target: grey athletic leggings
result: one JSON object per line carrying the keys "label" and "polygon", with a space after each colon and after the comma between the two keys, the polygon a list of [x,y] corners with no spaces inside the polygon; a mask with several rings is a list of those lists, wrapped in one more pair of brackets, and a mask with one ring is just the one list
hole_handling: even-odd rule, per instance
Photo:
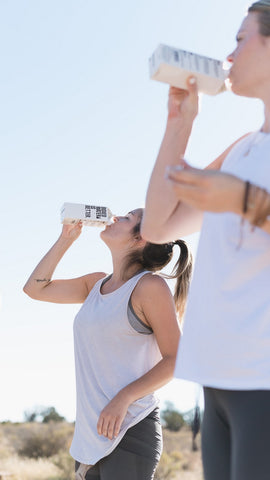
{"label": "grey athletic leggings", "polygon": [[202,451],[205,480],[270,480],[270,452],[269,448],[270,426],[270,390],[234,391],[209,388],[204,388],[205,408],[202,429]]}
{"label": "grey athletic leggings", "polygon": [[[134,426],[129,429],[113,452],[107,456],[103,458],[92,467],[88,471],[84,480],[152,480],[154,477],[154,473],[160,458],[162,450],[162,432],[159,415],[159,409],[157,408],[144,419]],[[75,462],[75,472],[79,467],[79,462]]]}

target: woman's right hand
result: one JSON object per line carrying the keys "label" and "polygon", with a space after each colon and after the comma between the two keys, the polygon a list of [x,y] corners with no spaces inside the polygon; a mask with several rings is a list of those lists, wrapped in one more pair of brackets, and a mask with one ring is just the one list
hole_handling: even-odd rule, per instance
{"label": "woman's right hand", "polygon": [[187,81],[187,89],[182,89],[175,87],[171,86],[169,90],[168,109],[168,119],[184,118],[189,118],[192,122],[198,114],[198,91],[196,81],[194,77],[189,77]]}
{"label": "woman's right hand", "polygon": [[62,230],[60,237],[60,238],[74,242],[80,235],[81,234],[83,225],[81,221],[74,224],[64,224]]}

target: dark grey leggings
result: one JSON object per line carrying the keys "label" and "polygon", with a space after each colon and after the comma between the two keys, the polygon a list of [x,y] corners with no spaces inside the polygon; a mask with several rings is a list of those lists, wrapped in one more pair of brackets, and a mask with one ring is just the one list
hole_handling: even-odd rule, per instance
{"label": "dark grey leggings", "polygon": [[202,428],[202,451],[205,480],[270,480],[270,451],[269,447],[270,429],[270,390],[234,391],[209,388],[204,388],[205,404],[205,409]]}
{"label": "dark grey leggings", "polygon": [[[97,464],[90,468],[86,475],[86,480],[152,480],[154,477],[154,473],[160,458],[162,449],[162,433],[159,416],[159,409],[155,409],[153,412],[140,422],[128,430],[118,445],[112,453],[100,460]],[[76,461],[75,470],[80,466]]]}

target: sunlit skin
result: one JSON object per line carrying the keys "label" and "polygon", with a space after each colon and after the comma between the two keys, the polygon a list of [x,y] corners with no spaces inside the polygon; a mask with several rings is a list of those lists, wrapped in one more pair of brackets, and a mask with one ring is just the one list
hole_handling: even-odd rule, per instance
{"label": "sunlit skin", "polygon": [[232,91],[238,95],[262,99],[264,102],[269,104],[270,98],[270,90],[269,86],[270,72],[270,37],[263,36],[259,33],[258,14],[253,12],[246,16],[237,34],[236,39],[237,45],[234,51],[228,55],[227,59],[232,65],[229,76]]}

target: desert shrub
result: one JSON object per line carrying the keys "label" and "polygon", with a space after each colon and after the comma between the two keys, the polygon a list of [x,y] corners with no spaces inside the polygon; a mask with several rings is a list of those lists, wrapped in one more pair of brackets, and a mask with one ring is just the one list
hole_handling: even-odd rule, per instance
{"label": "desert shrub", "polygon": [[9,457],[14,451],[8,440],[4,435],[2,431],[0,433],[0,459],[3,459]]}
{"label": "desert shrub", "polygon": [[174,478],[180,467],[181,466],[182,456],[180,452],[173,452],[170,454],[166,453],[168,452],[163,452],[154,477],[155,480],[170,480]]}
{"label": "desert shrub", "polygon": [[51,458],[51,460],[56,467],[61,471],[61,477],[65,480],[74,480],[74,465],[75,461],[74,460],[67,451],[60,451],[58,454]]}
{"label": "desert shrub", "polygon": [[[45,424],[33,422],[31,423],[14,424],[9,422],[0,424],[0,470],[8,472],[12,474],[12,480],[74,480],[74,461],[68,453],[74,430],[74,424],[70,424],[65,422]],[[164,451],[155,475],[155,480],[176,480],[176,478],[203,480],[202,468],[200,458],[200,451],[196,452],[192,452],[190,448],[191,436],[190,426],[186,425],[178,432],[173,432],[167,429],[163,430],[164,444]],[[35,432],[36,437],[43,435],[44,444],[50,443],[50,436],[53,437],[55,432],[60,438],[62,436],[64,447],[60,449],[49,458],[24,457],[16,455],[16,452],[21,451],[26,441],[29,436],[29,432]],[[45,451],[41,449],[42,455]]]}
{"label": "desert shrub", "polygon": [[[15,443],[16,435],[14,431],[15,427],[9,422],[5,422],[0,425],[0,460],[1,460],[8,457],[13,454],[16,453]],[[1,471],[1,467],[0,465],[0,469]]]}
{"label": "desert shrub", "polygon": [[185,421],[183,416],[179,411],[175,410],[172,404],[168,402],[167,404],[167,408],[165,410],[161,411],[161,417],[163,421],[164,425],[164,427],[172,431],[178,431],[185,425]]}
{"label": "desert shrub", "polygon": [[67,449],[68,444],[74,428],[66,424],[65,428],[60,428],[52,422],[48,424],[29,424],[32,428],[24,428],[21,433],[20,439],[20,443],[18,447],[18,451],[19,455],[31,458],[50,457],[57,454],[61,450]]}
{"label": "desert shrub", "polygon": [[1,460],[1,470],[9,472],[12,476],[12,480],[64,480],[64,477],[61,476],[61,471],[48,459],[37,459],[21,458],[15,455],[10,457],[7,459]]}

